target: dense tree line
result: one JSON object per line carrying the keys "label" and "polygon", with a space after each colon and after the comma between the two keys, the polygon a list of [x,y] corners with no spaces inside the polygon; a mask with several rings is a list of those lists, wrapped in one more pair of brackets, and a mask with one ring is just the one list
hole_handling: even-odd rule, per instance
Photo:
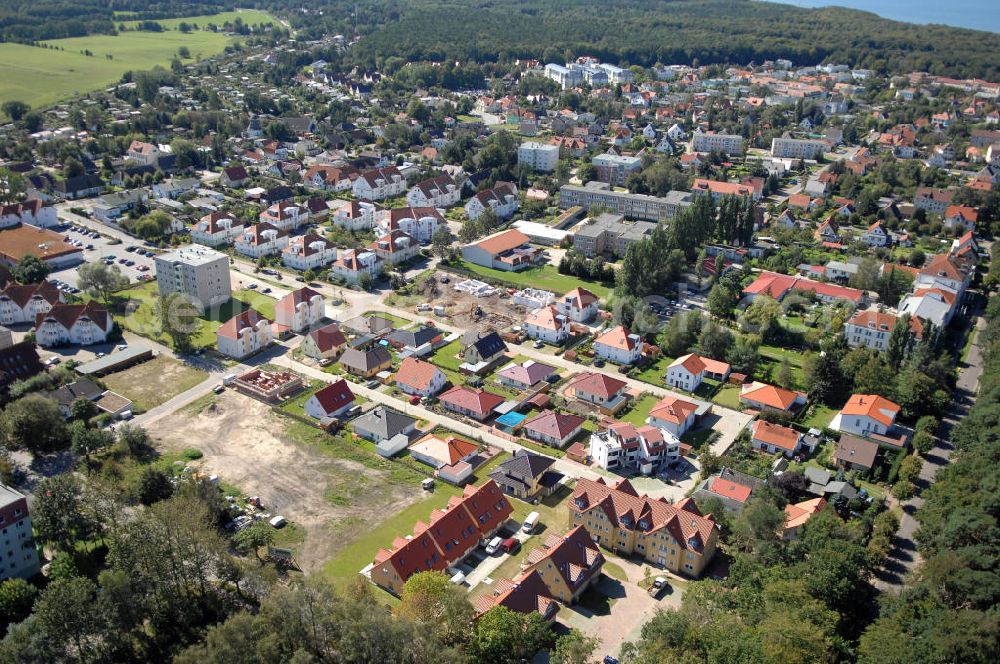
{"label": "dense tree line", "polygon": [[916,664],[951,661],[975,664],[1000,660],[1000,621],[995,610],[1000,600],[1000,537],[997,479],[1000,471],[1000,298],[992,297],[986,315],[988,324],[978,340],[983,349],[983,368],[977,400],[967,416],[950,433],[955,450],[952,462],[937,474],[934,484],[924,492],[925,505],[915,514],[920,526],[916,539],[923,562],[914,578],[898,597],[889,595],[883,600],[880,617],[869,628],[861,640],[858,660],[864,664]]}
{"label": "dense tree line", "polygon": [[994,78],[1000,71],[1000,62],[990,55],[1000,50],[1000,35],[941,26],[919,26],[877,18],[871,14],[838,8],[802,9],[772,3],[723,0],[680,2],[665,0],[627,0],[616,4],[613,13],[602,0],[525,0],[514,5],[470,0],[443,3],[438,0],[419,0],[407,3],[387,2],[379,4],[385,23],[367,35],[349,57],[366,66],[375,66],[390,56],[412,61],[510,61],[528,56],[554,62],[585,54],[621,64],[649,66],[655,63],[745,63],[785,57],[798,64],[814,64],[828,60],[876,69],[901,71],[924,70],[940,74]]}
{"label": "dense tree line", "polygon": [[197,3],[183,0],[8,0],[0,5],[0,41],[35,42],[33,41],[85,36],[89,34],[115,34],[118,23],[115,18],[116,12],[128,12],[130,20],[148,20],[209,14],[234,9],[235,3],[224,0],[201,0]]}

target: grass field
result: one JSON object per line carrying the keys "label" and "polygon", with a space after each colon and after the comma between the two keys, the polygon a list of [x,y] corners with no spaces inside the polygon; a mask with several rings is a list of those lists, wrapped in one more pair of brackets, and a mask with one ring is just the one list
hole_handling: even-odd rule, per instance
{"label": "grass field", "polygon": [[149,361],[109,375],[102,379],[109,389],[132,400],[136,408],[146,411],[199,384],[208,377],[207,373],[184,364],[165,355],[161,355]]}
{"label": "grass field", "polygon": [[603,300],[607,300],[611,292],[611,288],[599,282],[585,280],[574,276],[560,274],[556,268],[550,265],[544,265],[517,272],[502,271],[484,267],[463,261],[461,266],[473,273],[487,278],[510,283],[517,286],[537,288],[552,291],[560,295],[579,286],[586,288]]}
{"label": "grass field", "polygon": [[644,425],[650,411],[657,402],[659,398],[650,394],[646,394],[636,401],[626,414],[619,418],[621,421],[628,422],[637,426]]}
{"label": "grass field", "polygon": [[[116,35],[95,35],[44,42],[63,50],[56,50],[11,43],[0,43],[0,100],[21,100],[35,108],[42,107],[114,84],[126,71],[151,69],[157,65],[166,66],[181,46],[188,48],[194,59],[208,57],[222,52],[227,45],[238,40],[220,33],[198,30],[185,33],[173,29],[162,32],[127,32]],[[274,22],[268,14],[249,10],[237,13],[249,24]],[[184,20],[201,26],[211,22],[221,25],[234,11],[213,16],[192,17]],[[82,50],[90,50],[94,56],[84,56]],[[178,23],[173,21],[160,21],[165,26]]]}
{"label": "grass field", "polygon": [[[120,309],[116,308],[115,319],[123,328],[140,335],[148,337],[172,347],[172,343],[168,336],[160,331],[160,326],[155,314],[155,306],[158,296],[158,287],[154,281],[115,293],[116,304],[120,307],[130,300],[138,303],[138,307],[128,315],[123,314]],[[248,307],[254,307],[263,315],[273,320],[274,316],[275,299],[256,291],[246,289],[233,292],[233,299],[225,305],[213,316],[207,315],[198,319],[198,330],[191,341],[196,348],[212,346],[216,343],[216,332],[221,324]]]}

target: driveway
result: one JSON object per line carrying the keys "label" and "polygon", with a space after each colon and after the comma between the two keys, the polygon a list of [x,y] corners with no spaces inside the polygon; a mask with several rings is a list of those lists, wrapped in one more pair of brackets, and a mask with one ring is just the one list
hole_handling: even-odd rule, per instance
{"label": "driveway", "polygon": [[[645,565],[604,553],[608,561],[623,569],[627,578],[623,581],[604,574],[598,583],[584,593],[583,602],[571,607],[562,607],[557,616],[557,621],[598,639],[600,643],[596,656],[617,655],[623,642],[638,640],[642,626],[659,610],[679,607],[683,596],[685,584],[669,576],[672,591],[663,595],[659,600],[654,599],[637,584],[644,578]],[[653,567],[653,575],[664,575]]]}

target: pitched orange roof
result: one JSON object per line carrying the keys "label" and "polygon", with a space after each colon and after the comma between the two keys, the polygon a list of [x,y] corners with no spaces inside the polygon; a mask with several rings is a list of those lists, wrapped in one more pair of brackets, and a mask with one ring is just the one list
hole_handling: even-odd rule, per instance
{"label": "pitched orange roof", "polygon": [[844,415],[867,416],[888,427],[892,425],[900,409],[900,406],[879,395],[867,395],[853,394],[840,412]]}
{"label": "pitched orange roof", "polygon": [[793,405],[801,393],[755,381],[741,388],[740,400],[750,400],[776,409],[787,410]]}
{"label": "pitched orange roof", "polygon": [[624,326],[620,325],[610,329],[596,338],[594,344],[601,344],[622,350],[630,350],[634,349],[637,343],[635,339]]}
{"label": "pitched orange roof", "polygon": [[711,492],[736,501],[742,503],[746,502],[749,498],[753,488],[732,481],[716,477],[711,480],[709,487]]}
{"label": "pitched orange roof", "polygon": [[799,440],[800,434],[794,430],[789,428],[762,420],[756,420],[752,426],[751,430],[754,439],[790,452],[795,450]]}
{"label": "pitched orange roof", "polygon": [[826,504],[826,500],[822,497],[818,497],[798,503],[786,505],[785,510],[786,519],[784,528],[787,530],[801,526],[814,514],[822,510]]}
{"label": "pitched orange roof", "polygon": [[520,231],[515,229],[510,229],[493,235],[486,238],[476,244],[479,248],[491,254],[499,254],[529,243],[529,237]]}
{"label": "pitched orange roof", "polygon": [[679,424],[683,424],[691,414],[697,412],[697,406],[692,403],[673,396],[668,396],[659,400],[648,413],[650,417]]}
{"label": "pitched orange roof", "polygon": [[413,357],[407,357],[401,364],[399,369],[396,374],[395,379],[397,383],[401,383],[418,390],[423,390],[427,388],[435,374],[440,371],[437,367],[430,363]]}

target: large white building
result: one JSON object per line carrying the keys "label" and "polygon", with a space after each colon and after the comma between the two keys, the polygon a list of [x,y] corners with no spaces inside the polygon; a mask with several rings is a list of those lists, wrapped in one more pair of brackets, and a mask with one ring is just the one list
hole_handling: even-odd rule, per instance
{"label": "large white building", "polygon": [[738,135],[696,132],[692,137],[691,148],[693,152],[717,152],[729,155],[742,155],[744,151],[744,140],[742,136]]}
{"label": "large white building", "polygon": [[39,563],[36,546],[33,536],[32,525],[26,497],[11,487],[0,484],[0,524],[3,530],[0,539],[0,581],[10,578],[28,579],[39,573]]}
{"label": "large white building", "polygon": [[303,332],[322,321],[325,315],[325,303],[321,294],[307,287],[303,287],[284,296],[275,304],[275,324],[287,328],[293,332]]}
{"label": "large white building", "polygon": [[35,339],[38,346],[49,347],[69,344],[80,345],[89,345],[105,342],[113,327],[112,318],[108,311],[93,301],[83,304],[56,304],[48,312],[37,314],[35,326]]}
{"label": "large white building", "polygon": [[261,222],[245,229],[241,235],[236,238],[234,245],[237,252],[253,259],[279,254],[290,242],[288,233],[277,228],[266,222]]}
{"label": "large white building", "polygon": [[228,320],[217,330],[217,346],[219,352],[234,359],[241,360],[254,354],[267,347],[274,339],[271,321],[253,309],[248,309]]}
{"label": "large white building", "polygon": [[461,188],[450,175],[443,175],[416,183],[407,194],[406,199],[409,206],[419,208],[446,208],[458,203],[461,198]]}
{"label": "large white building", "polygon": [[521,144],[518,149],[518,164],[523,165],[537,172],[551,172],[555,170],[559,157],[559,146],[533,141],[529,141]]}
{"label": "large white building", "polygon": [[779,158],[814,159],[818,153],[823,154],[831,149],[831,144],[827,140],[812,139],[774,138],[772,141],[771,153],[772,157]]}
{"label": "large white building", "polygon": [[196,243],[211,247],[216,247],[229,244],[244,231],[244,226],[238,218],[228,212],[213,212],[202,217],[196,225],[190,231],[192,241]]}
{"label": "large white building", "polygon": [[335,245],[325,238],[312,232],[293,238],[282,251],[282,263],[288,267],[302,271],[309,270],[316,270],[335,261],[337,257],[337,250]]}
{"label": "large white building", "polygon": [[355,196],[360,199],[370,201],[376,201],[403,195],[406,191],[406,179],[395,165],[387,168],[376,169],[362,173],[354,182],[352,189]]}
{"label": "large white building", "polygon": [[562,89],[572,88],[580,84],[583,80],[583,71],[569,68],[555,63],[550,63],[545,66],[545,76],[550,79],[558,83]]}
{"label": "large white building", "polygon": [[179,293],[183,295],[203,312],[207,309],[219,306],[229,301],[232,295],[228,256],[212,249],[196,245],[190,245],[154,257],[154,265],[160,295]]}
{"label": "large white building", "polygon": [[650,474],[658,467],[677,460],[680,456],[680,440],[670,432],[648,425],[638,427],[624,422],[617,422],[606,429],[591,435],[589,454],[594,464],[607,470],[626,469],[637,469],[645,474]]}

